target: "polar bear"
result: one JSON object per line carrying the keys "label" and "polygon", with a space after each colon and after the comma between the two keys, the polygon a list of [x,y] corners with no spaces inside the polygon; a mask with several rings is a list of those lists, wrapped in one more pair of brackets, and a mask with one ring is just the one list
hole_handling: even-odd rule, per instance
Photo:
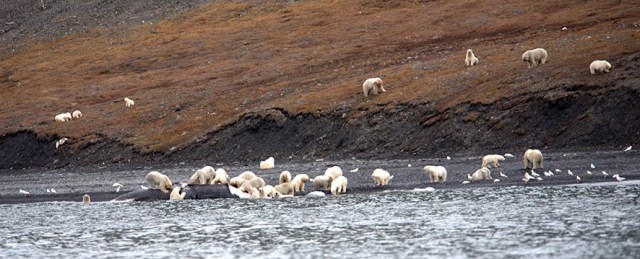
{"label": "polar bear", "polygon": [[269,185],[265,185],[265,186],[258,189],[260,194],[260,198],[275,198],[280,196],[280,195],[276,189],[273,186]]}
{"label": "polar bear", "polygon": [[174,187],[170,195],[170,200],[184,200],[185,196],[186,196],[186,192],[181,192],[181,189],[183,189],[179,186],[175,186],[177,187]]}
{"label": "polar bear", "polygon": [[523,157],[524,157],[524,167],[525,169],[529,168],[534,169],[543,168],[543,156],[540,150],[536,149],[530,149],[526,150]]}
{"label": "polar bear", "polygon": [[275,165],[274,164],[275,162],[273,157],[269,157],[269,158],[265,160],[260,162],[260,169],[270,169],[274,168]]}
{"label": "polar bear", "polygon": [[125,103],[126,108],[127,107],[130,107],[134,105],[135,104],[134,101],[126,97],[124,99]]}
{"label": "polar bear", "polygon": [[494,168],[499,167],[500,167],[499,161],[504,161],[505,159],[505,157],[501,155],[493,154],[489,155],[487,155],[483,157],[482,162],[482,167],[488,167],[492,164]]}
{"label": "polar bear", "polygon": [[274,187],[277,192],[283,195],[289,195],[293,196],[294,194],[294,189],[293,185],[289,182],[284,182],[286,183],[282,183],[275,186]]}
{"label": "polar bear", "polygon": [[242,178],[246,180],[250,180],[257,177],[253,172],[249,171],[243,171],[245,172],[241,173],[238,177]]}
{"label": "polar bear", "polygon": [[82,117],[82,113],[78,110],[75,110],[72,114],[72,118],[77,119],[81,117]]}
{"label": "polar bear", "polygon": [[333,166],[325,170],[324,176],[328,176],[332,178],[332,179],[336,179],[338,177],[343,175],[343,172],[339,166]]}
{"label": "polar bear", "polygon": [[475,181],[488,180],[492,179],[491,175],[491,171],[486,167],[482,167],[474,172],[472,175],[472,179],[470,180]]}
{"label": "polar bear", "polygon": [[295,176],[291,182],[291,183],[293,186],[295,192],[304,192],[305,186],[305,182],[309,180],[309,176],[306,174],[299,174]]}
{"label": "polar bear", "polygon": [[239,188],[243,183],[249,181],[245,179],[240,177],[234,177],[229,180],[229,185],[230,185],[234,187]]}
{"label": "polar bear", "polygon": [[63,113],[59,114],[54,117],[55,121],[65,122],[68,121],[72,120],[72,118],[73,118],[71,113],[67,112],[68,113]]}
{"label": "polar bear", "polygon": [[371,176],[373,179],[376,185],[380,186],[384,186],[388,185],[389,180],[393,179],[393,177],[389,172],[382,169],[375,169]]}
{"label": "polar bear", "polygon": [[250,193],[250,192],[252,188],[256,188],[257,189],[265,186],[266,185],[264,180],[262,179],[263,178],[257,177],[243,183],[238,189],[243,192]]}
{"label": "polar bear", "polygon": [[523,61],[528,63],[528,68],[533,67],[531,66],[536,66],[539,64],[545,64],[548,56],[548,54],[546,50],[542,48],[535,48],[537,49],[528,50],[523,53],[522,58]]}
{"label": "polar bear", "polygon": [[380,78],[370,78],[366,80],[365,80],[362,86],[364,94],[364,97],[368,97],[369,94],[378,95],[378,93],[386,92],[386,91],[383,86],[383,80]]}
{"label": "polar bear", "polygon": [[188,182],[190,184],[207,184],[211,182],[215,177],[215,170],[213,167],[209,166],[204,166],[204,167],[196,171],[190,178]]}
{"label": "polar bear", "polygon": [[319,175],[321,176],[317,176],[312,180],[314,191],[325,190],[329,189],[331,185],[331,183],[333,179],[329,176],[323,175]]}
{"label": "polar bear", "polygon": [[446,182],[447,176],[447,172],[444,166],[436,166],[428,165],[424,167],[423,166],[423,171],[429,174],[431,182],[439,182],[443,183]]}
{"label": "polar bear", "polygon": [[83,197],[83,204],[85,205],[90,204],[91,200],[91,199],[89,195],[90,194],[84,194]]}
{"label": "polar bear", "polygon": [[592,62],[589,67],[590,68],[590,72],[591,74],[602,73],[609,73],[612,67],[612,65],[608,62],[605,60],[596,60]]}
{"label": "polar bear", "polygon": [[154,189],[158,185],[161,191],[166,193],[170,192],[167,190],[172,189],[173,185],[171,181],[167,175],[163,174],[160,173],[156,171],[153,171],[149,173],[145,177],[150,189]]}
{"label": "polar bear", "polygon": [[347,186],[348,182],[347,178],[343,176],[340,176],[338,177],[332,181],[330,190],[331,190],[332,195],[337,195],[340,193],[345,193],[347,189]]}
{"label": "polar bear", "polygon": [[212,179],[210,183],[211,185],[215,185],[219,183],[222,184],[227,184],[228,175],[224,169],[220,168],[216,170],[215,173],[214,179]]}
{"label": "polar bear", "polygon": [[288,171],[282,171],[279,177],[279,184],[291,182],[291,173]]}
{"label": "polar bear", "polygon": [[476,58],[472,50],[473,49],[467,49],[465,61],[466,66],[471,66],[478,65],[479,61],[477,57]]}

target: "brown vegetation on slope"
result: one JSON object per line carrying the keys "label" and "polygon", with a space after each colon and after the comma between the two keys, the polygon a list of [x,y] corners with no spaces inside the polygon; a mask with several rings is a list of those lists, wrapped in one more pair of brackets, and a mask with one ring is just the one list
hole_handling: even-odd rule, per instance
{"label": "brown vegetation on slope", "polygon": [[[397,1],[393,0],[351,1],[322,0],[294,3],[251,1],[239,3],[213,2],[157,22],[111,28],[96,27],[83,33],[68,35],[50,42],[37,43],[14,54],[6,54],[0,62],[0,86],[1,92],[0,135],[28,129],[45,139],[61,136],[71,137],[77,149],[107,138],[134,147],[137,152],[168,152],[173,147],[180,149],[209,138],[210,134],[236,122],[246,114],[267,113],[274,107],[293,117],[300,115],[319,117],[342,114],[345,121],[359,120],[382,110],[404,105],[425,106],[436,112],[459,109],[470,104],[489,104],[531,94],[550,99],[560,99],[569,95],[566,86],[584,86],[596,95],[610,88],[629,87],[638,90],[637,54],[640,49],[640,4],[614,1],[491,1]],[[520,58],[523,51],[541,46],[549,51],[549,63],[529,70]],[[360,85],[368,77],[382,77],[389,92],[364,100]],[[594,59],[608,59],[614,66],[613,73],[601,76],[590,76],[588,64]],[[54,114],[80,109],[85,117],[66,123],[53,122]],[[481,61],[479,66],[468,68],[463,65],[466,48],[472,48]],[[442,119],[438,114],[420,119],[425,127]],[[463,112],[458,113],[472,123],[479,114]],[[124,108],[124,96],[137,102],[133,108]],[[12,46],[4,45],[3,53]]]}

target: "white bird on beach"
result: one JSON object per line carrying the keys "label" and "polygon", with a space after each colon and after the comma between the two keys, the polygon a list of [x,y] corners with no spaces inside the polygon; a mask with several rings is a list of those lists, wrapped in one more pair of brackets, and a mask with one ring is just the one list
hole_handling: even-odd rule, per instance
{"label": "white bird on beach", "polygon": [[594,164],[590,164],[590,167],[593,169],[595,169],[595,165]]}
{"label": "white bird on beach", "polygon": [[607,172],[603,171],[602,172],[602,176],[603,174],[605,179],[609,174]]}
{"label": "white bird on beach", "polygon": [[578,176],[576,176],[577,183],[580,183],[582,181],[580,177]]}
{"label": "white bird on beach", "polygon": [[52,193],[57,193],[57,191],[55,189],[51,188],[50,191]]}
{"label": "white bird on beach", "polygon": [[500,179],[494,179],[494,181],[492,182],[496,183],[500,182]]}
{"label": "white bird on beach", "polygon": [[356,168],[349,171],[353,173],[354,173],[358,171],[359,169],[360,168]]}
{"label": "white bird on beach", "polygon": [[112,186],[115,187],[116,187],[116,193],[118,193],[123,186],[122,184],[116,182],[115,184],[114,182]]}
{"label": "white bird on beach", "polygon": [[615,174],[611,177],[618,181],[622,181],[626,179],[627,178],[623,178],[618,175],[620,174]]}
{"label": "white bird on beach", "polygon": [[526,183],[531,179],[533,178],[526,172],[525,173],[522,180]]}
{"label": "white bird on beach", "polygon": [[408,163],[408,167],[411,167],[413,165],[409,164]]}
{"label": "white bird on beach", "polygon": [[574,175],[572,171],[571,170],[567,170],[567,173],[572,176]]}
{"label": "white bird on beach", "polygon": [[20,189],[19,192],[21,194],[24,196],[30,195],[30,193],[24,190]]}
{"label": "white bird on beach", "polygon": [[468,176],[468,180],[473,180],[473,178],[469,173]]}
{"label": "white bird on beach", "polygon": [[536,173],[535,172],[532,168],[531,172],[531,176],[535,177],[539,177],[540,175]]}
{"label": "white bird on beach", "polygon": [[149,187],[143,185],[139,186],[144,190],[150,189],[149,188]]}
{"label": "white bird on beach", "polygon": [[64,144],[68,139],[69,138],[64,137],[62,138],[56,142],[55,147],[56,145],[56,149],[60,146]]}
{"label": "white bird on beach", "polygon": [[446,157],[447,160],[451,160],[451,157],[449,156]]}
{"label": "white bird on beach", "polygon": [[466,180],[462,182],[463,186],[465,184],[469,184],[470,182],[471,181]]}
{"label": "white bird on beach", "polygon": [[515,156],[509,153],[505,153],[507,154],[504,154],[504,158],[505,157],[513,158]]}
{"label": "white bird on beach", "polygon": [[632,148],[632,146],[627,147],[624,151],[625,152],[630,151]]}
{"label": "white bird on beach", "polygon": [[586,172],[587,175],[592,175],[592,172],[588,170]]}
{"label": "white bird on beach", "polygon": [[50,189],[46,189],[46,192],[49,193],[52,191]]}
{"label": "white bird on beach", "polygon": [[504,178],[508,178],[509,177],[502,172],[501,173],[500,171],[499,176]]}
{"label": "white bird on beach", "polygon": [[546,171],[543,172],[544,176],[549,177],[552,175],[548,172]]}
{"label": "white bird on beach", "polygon": [[534,178],[538,181],[542,181],[544,179],[539,176],[538,176]]}
{"label": "white bird on beach", "polygon": [[562,170],[558,169],[556,169],[556,173],[562,173]]}

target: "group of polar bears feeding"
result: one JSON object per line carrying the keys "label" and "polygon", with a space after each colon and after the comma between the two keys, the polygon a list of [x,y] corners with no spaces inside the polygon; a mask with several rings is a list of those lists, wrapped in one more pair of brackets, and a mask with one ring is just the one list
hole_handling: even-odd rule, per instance
{"label": "group of polar bears feeding", "polygon": [[[522,61],[526,62],[529,68],[537,66],[540,64],[545,64],[548,58],[548,52],[543,48],[536,48],[524,52],[521,57]],[[370,95],[377,95],[386,91],[383,86],[383,80],[380,78],[370,78],[365,80],[362,86],[364,97],[368,97]],[[609,73],[613,67],[607,60],[594,60],[589,66],[590,72],[591,74],[602,73]],[[472,49],[467,49],[465,57],[465,66],[475,66],[479,64],[479,60],[475,55]]]}
{"label": "group of polar bears feeding", "polygon": [[78,118],[82,117],[82,113],[78,110],[76,110],[72,113],[68,112],[66,113],[62,113],[55,116],[54,119],[55,121],[62,122],[70,121],[73,119],[80,119]]}

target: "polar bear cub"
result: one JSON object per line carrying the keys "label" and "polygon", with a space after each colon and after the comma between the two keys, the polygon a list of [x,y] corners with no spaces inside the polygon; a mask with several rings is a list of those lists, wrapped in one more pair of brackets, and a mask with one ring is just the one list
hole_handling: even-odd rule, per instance
{"label": "polar bear cub", "polygon": [[347,189],[347,186],[348,182],[347,178],[343,176],[340,176],[338,177],[332,181],[330,190],[331,190],[332,195],[337,195],[340,193],[345,193]]}
{"label": "polar bear cub", "polygon": [[329,176],[324,175],[320,175],[318,176],[317,176],[312,180],[314,191],[325,190],[329,189],[331,185],[331,183],[333,179]]}
{"label": "polar bear cub", "polygon": [[472,50],[473,49],[467,49],[465,61],[466,66],[471,66],[478,65],[479,61],[477,57],[476,58]]}
{"label": "polar bear cub", "polygon": [[153,172],[148,173],[145,178],[149,186],[149,188],[154,189],[158,186],[162,192],[166,193],[170,192],[167,190],[172,189],[173,185],[171,181],[167,175],[163,174],[160,173],[156,171],[151,171]]}
{"label": "polar bear cub", "polygon": [[548,54],[546,50],[542,48],[535,48],[537,49],[528,50],[524,52],[522,56],[522,60],[528,64],[528,68],[533,67],[531,66],[536,66],[539,64],[545,64],[548,57]]}
{"label": "polar bear cub", "polygon": [[491,171],[486,167],[482,167],[482,168],[475,171],[472,175],[472,181],[479,181],[487,179],[488,180],[492,179],[491,175]]}
{"label": "polar bear cub", "polygon": [[494,169],[495,168],[500,166],[499,161],[504,161],[505,159],[505,157],[501,155],[493,154],[489,155],[487,155],[483,157],[482,162],[482,167],[489,167],[489,165],[493,165]]}
{"label": "polar bear cub", "polygon": [[590,72],[591,74],[602,73],[609,73],[612,67],[612,65],[608,62],[605,60],[596,60],[592,62],[589,67],[590,68]]}
{"label": "polar bear cub", "polygon": [[288,171],[282,171],[279,177],[279,184],[290,182],[291,182],[291,173]]}
{"label": "polar bear cub", "polygon": [[368,78],[370,79],[365,80],[362,86],[363,87],[364,97],[368,97],[370,95],[368,94],[378,95],[378,93],[386,92],[386,91],[383,86],[383,80],[380,78]]}
{"label": "polar bear cub", "polygon": [[181,194],[181,187],[177,186],[175,187],[174,187],[170,195],[170,200],[184,200],[185,196],[186,196],[186,192],[182,192]]}
{"label": "polar bear cub", "polygon": [[228,175],[224,169],[220,168],[216,170],[214,176],[215,174],[214,179],[212,179],[210,183],[211,185],[215,185],[219,183],[222,184],[227,184]]}
{"label": "polar bear cub", "polygon": [[134,105],[135,104],[134,101],[126,97],[124,99],[125,103],[126,108],[127,107],[130,107]]}
{"label": "polar bear cub", "polygon": [[274,187],[277,192],[283,195],[289,195],[293,196],[294,194],[294,189],[293,185],[289,182],[284,182],[286,183],[282,183],[275,186]]}
{"label": "polar bear cub", "polygon": [[273,186],[269,185],[265,185],[265,186],[258,189],[260,194],[260,198],[276,198],[280,196],[280,194]]}
{"label": "polar bear cub", "polygon": [[305,186],[305,182],[309,180],[309,176],[306,174],[299,174],[295,176],[291,182],[292,186],[293,184],[294,192],[304,192]]}
{"label": "polar bear cub", "polygon": [[371,176],[373,179],[376,185],[380,186],[384,186],[388,185],[389,180],[393,179],[394,176],[390,175],[390,173],[389,172],[382,169],[375,169],[372,174]]}
{"label": "polar bear cub", "polygon": [[274,166],[275,161],[273,157],[269,157],[269,158],[265,160],[260,162],[260,169],[270,169],[274,168],[275,164]]}
{"label": "polar bear cub", "polygon": [[325,170],[324,176],[328,176],[332,178],[332,179],[336,179],[338,177],[343,175],[343,172],[339,166],[333,166]]}
{"label": "polar bear cub", "polygon": [[543,168],[543,156],[540,150],[536,149],[530,149],[526,150],[523,157],[524,157],[524,167],[525,169],[530,168],[532,169]]}
{"label": "polar bear cub", "polygon": [[188,182],[190,184],[207,184],[211,182],[215,177],[215,169],[210,166],[206,166],[196,171],[190,178]]}
{"label": "polar bear cub", "polygon": [[429,174],[431,182],[442,182],[442,183],[446,182],[447,176],[447,172],[444,166],[436,166],[428,165],[423,168],[423,170],[428,174]]}
{"label": "polar bear cub", "polygon": [[82,113],[78,110],[76,110],[72,113],[72,117],[75,119],[79,119],[78,118],[82,117]]}

